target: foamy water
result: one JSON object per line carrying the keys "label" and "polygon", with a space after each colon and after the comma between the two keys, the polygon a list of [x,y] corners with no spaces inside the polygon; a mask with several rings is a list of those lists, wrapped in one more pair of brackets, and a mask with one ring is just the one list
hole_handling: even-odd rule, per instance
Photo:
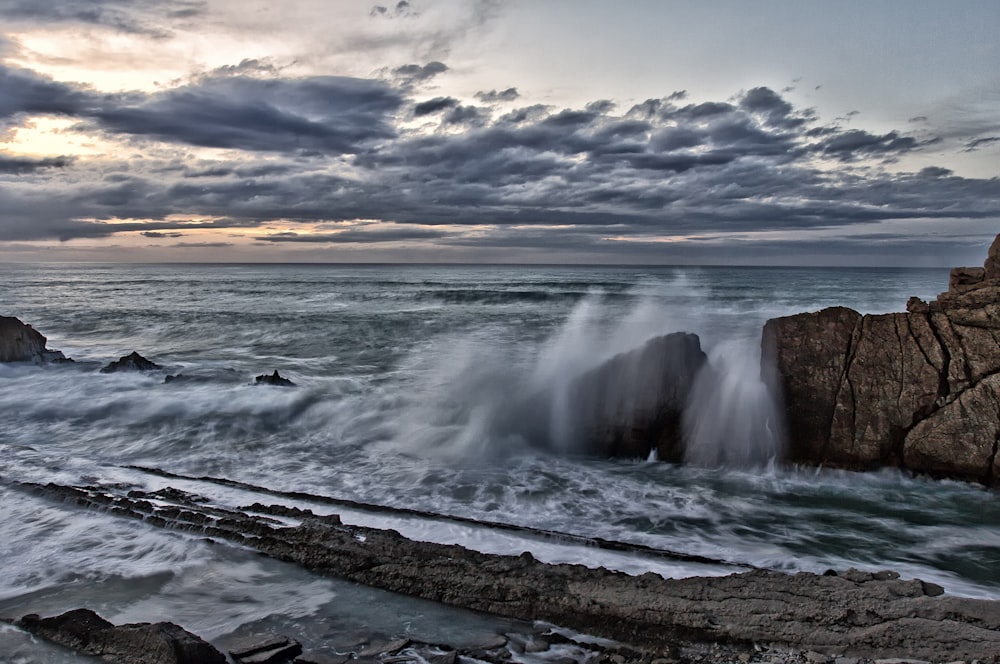
{"label": "foamy water", "polygon": [[[954,594],[1000,597],[1000,508],[992,495],[975,486],[908,478],[891,471],[864,475],[783,467],[780,418],[759,376],[759,331],[767,318],[838,304],[869,312],[900,310],[909,296],[932,297],[946,286],[945,270],[874,270],[322,266],[0,266],[2,313],[30,322],[78,364],[41,367],[0,364],[0,537],[5,565],[0,608],[12,616],[45,600],[52,609],[78,592],[127,619],[178,611],[185,602],[221,620],[197,625],[213,635],[257,616],[249,591],[259,573],[194,538],[47,503],[10,489],[10,482],[123,483],[151,488],[161,481],[121,468],[132,463],[185,474],[227,477],[270,487],[618,540],[736,563],[786,570],[889,569],[939,583]],[[689,465],[676,466],[639,459],[607,460],[582,457],[570,387],[576,376],[652,337],[677,330],[698,333],[711,365],[698,378],[684,420]],[[432,541],[453,542],[502,554],[531,550],[538,558],[674,576],[728,571],[608,552],[441,522],[358,513],[344,516]],[[263,603],[285,613],[322,611],[329,601],[327,586],[278,567]],[[134,349],[166,367],[163,373],[104,375],[97,368]],[[295,389],[252,387],[252,377],[276,369],[299,384]],[[142,597],[114,590],[115,579],[145,579]],[[234,498],[204,484],[193,488],[223,503]],[[190,376],[191,382],[163,384],[166,373]],[[227,569],[208,592],[199,575],[219,575]]]}

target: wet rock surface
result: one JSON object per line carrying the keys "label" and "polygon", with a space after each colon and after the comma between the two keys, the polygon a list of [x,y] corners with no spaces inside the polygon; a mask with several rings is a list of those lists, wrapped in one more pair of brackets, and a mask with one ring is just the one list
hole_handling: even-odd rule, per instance
{"label": "wet rock surface", "polygon": [[46,349],[47,339],[30,325],[26,324],[14,317],[0,316],[0,362],[26,362],[45,363],[72,362],[61,351]]}
{"label": "wet rock surface", "polygon": [[175,624],[167,622],[131,624],[116,626],[89,609],[76,609],[57,616],[44,618],[31,613],[13,624],[39,637],[82,653],[99,657],[104,661],[114,664],[226,664],[226,657],[210,644]]}
{"label": "wet rock surface", "polygon": [[696,375],[707,360],[697,335],[686,333],[673,333],[649,340],[641,348],[618,355],[580,377],[569,388],[568,403],[579,431],[573,433],[582,437],[589,453],[607,456],[646,458],[654,450],[659,460],[680,461],[684,455],[681,417]]}
{"label": "wet rock surface", "polygon": [[763,342],[764,367],[775,370],[774,385],[783,393],[788,432],[790,462],[864,470],[888,466],[926,474],[996,485],[1000,479],[1000,459],[997,454],[1000,437],[1000,272],[1000,237],[992,244],[985,268],[957,268],[952,272],[949,290],[928,304],[912,297],[905,313],[866,315],[841,307],[770,320],[764,327]]}
{"label": "wet rock surface", "polygon": [[[1000,648],[1000,602],[943,596],[940,587],[917,580],[903,580],[892,572],[870,573],[853,570],[831,575],[790,574],[761,570],[721,577],[668,580],[654,574],[635,576],[576,565],[547,565],[526,553],[519,556],[482,554],[462,547],[409,540],[392,531],[342,524],[337,516],[300,512],[295,520],[288,507],[275,506],[275,517],[267,516],[267,505],[257,504],[253,512],[205,506],[193,495],[160,491],[156,495],[113,488],[20,484],[17,488],[61,502],[239,544],[314,571],[405,594],[526,621],[542,621],[616,641],[617,655],[607,642],[586,646],[597,661],[765,661],[832,661],[834,657],[877,658],[912,658],[929,661],[996,661]],[[515,653],[554,644],[556,636],[539,634],[536,638],[505,638],[466,656],[485,661],[507,661]],[[353,656],[366,660],[408,656],[406,646],[400,646],[402,655],[358,650]],[[434,656],[448,657],[448,650],[441,649]],[[777,659],[760,653],[784,653]]]}
{"label": "wet rock surface", "polygon": [[163,367],[147,359],[134,350],[133,352],[118,359],[101,368],[100,373],[113,373],[125,371],[150,371],[161,370]]}

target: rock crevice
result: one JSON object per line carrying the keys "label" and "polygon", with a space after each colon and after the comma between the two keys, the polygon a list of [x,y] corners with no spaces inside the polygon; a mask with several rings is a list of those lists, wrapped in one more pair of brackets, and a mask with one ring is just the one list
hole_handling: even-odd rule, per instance
{"label": "rock crevice", "polygon": [[862,315],[850,309],[835,308],[769,320],[763,329],[763,362],[776,377],[774,388],[782,392],[789,435],[789,460],[798,463],[864,470],[890,466],[928,475],[997,484],[997,442],[1000,432],[1000,267],[997,263],[999,236],[991,249],[986,268],[955,268],[949,290],[930,303],[911,297],[905,313]]}

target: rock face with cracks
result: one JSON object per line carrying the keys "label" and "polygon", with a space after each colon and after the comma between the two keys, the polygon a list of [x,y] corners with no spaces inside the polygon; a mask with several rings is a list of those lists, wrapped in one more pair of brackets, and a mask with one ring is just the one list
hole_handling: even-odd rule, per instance
{"label": "rock face with cracks", "polygon": [[841,307],[769,320],[763,334],[763,363],[775,370],[775,386],[783,395],[787,424],[789,461],[859,470],[890,466],[925,474],[997,485],[1000,481],[1000,460],[997,453],[1000,433],[1000,235],[992,245],[984,268],[955,268],[947,291],[929,304],[912,297],[905,313],[866,315]]}

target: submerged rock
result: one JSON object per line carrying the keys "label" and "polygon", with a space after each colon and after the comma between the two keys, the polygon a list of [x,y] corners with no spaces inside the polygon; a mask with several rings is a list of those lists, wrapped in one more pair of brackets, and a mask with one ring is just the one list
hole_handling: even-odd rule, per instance
{"label": "submerged rock", "polygon": [[27,324],[14,317],[0,316],[0,362],[24,362],[47,363],[72,362],[61,351],[46,349],[47,338]]}
{"label": "submerged rock", "polygon": [[116,361],[112,362],[100,369],[100,373],[112,373],[124,371],[145,371],[162,370],[161,366],[145,358],[135,351],[130,354],[123,356]]}
{"label": "submerged rock", "polygon": [[295,386],[295,383],[290,380],[279,375],[278,371],[276,369],[271,375],[264,374],[256,376],[254,382],[255,385],[267,385],[288,387]]}
{"label": "submerged rock", "polygon": [[225,664],[226,657],[210,644],[173,623],[166,622],[129,624],[116,626],[89,609],[76,609],[54,617],[42,618],[35,614],[26,615],[14,624],[37,636],[85,654],[97,656],[114,664]]}
{"label": "submerged rock", "polygon": [[764,365],[773,368],[775,386],[783,395],[788,430],[789,458],[793,462],[865,470],[888,466],[931,475],[995,484],[1000,480],[1000,461],[997,451],[1000,434],[1000,268],[997,257],[1000,235],[991,248],[985,268],[959,268],[952,271],[949,289],[929,304],[912,297],[905,313],[866,315],[842,307],[768,320],[762,339]]}
{"label": "submerged rock", "polygon": [[608,456],[646,458],[653,450],[660,460],[679,461],[683,456],[681,416],[696,376],[707,360],[697,335],[678,332],[651,339],[640,348],[616,356],[577,379],[570,387],[567,402],[567,410],[578,429],[575,433],[584,439],[586,452]]}

